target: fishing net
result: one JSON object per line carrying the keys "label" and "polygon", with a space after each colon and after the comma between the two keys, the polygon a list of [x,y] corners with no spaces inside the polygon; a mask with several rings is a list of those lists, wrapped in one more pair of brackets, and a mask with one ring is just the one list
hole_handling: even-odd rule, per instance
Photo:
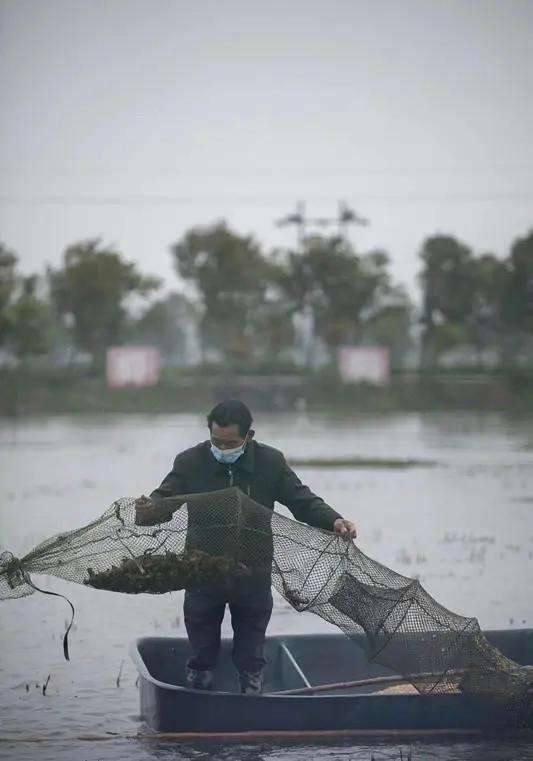
{"label": "fishing net", "polygon": [[461,692],[484,697],[515,713],[519,722],[530,721],[533,696],[533,671],[508,659],[484,637],[476,619],[459,616],[439,605],[418,582],[397,573],[366,556],[354,543],[341,536],[308,526],[267,509],[236,488],[157,500],[125,498],[118,500],[99,518],[81,529],[57,535],[40,544],[20,560],[7,551],[0,556],[0,599],[15,598],[30,594],[37,588],[30,574],[49,574],[95,588],[126,593],[160,593],[212,584],[230,588],[271,579],[273,585],[295,610],[314,612],[366,647],[368,658],[407,678],[421,693]]}

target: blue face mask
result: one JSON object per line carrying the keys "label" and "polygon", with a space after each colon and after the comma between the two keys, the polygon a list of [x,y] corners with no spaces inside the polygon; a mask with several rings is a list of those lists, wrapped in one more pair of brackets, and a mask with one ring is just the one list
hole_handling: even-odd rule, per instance
{"label": "blue face mask", "polygon": [[211,443],[211,451],[216,460],[220,463],[225,464],[234,464],[244,452],[246,445],[246,440],[241,446],[236,448],[223,450]]}

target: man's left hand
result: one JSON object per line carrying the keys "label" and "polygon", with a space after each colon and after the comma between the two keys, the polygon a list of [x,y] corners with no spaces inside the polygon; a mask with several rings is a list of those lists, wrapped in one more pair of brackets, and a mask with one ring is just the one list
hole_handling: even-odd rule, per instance
{"label": "man's left hand", "polygon": [[345,519],[340,518],[334,521],[333,528],[334,532],[338,534],[343,535],[347,537],[354,538],[357,536],[356,528],[354,523],[350,521]]}

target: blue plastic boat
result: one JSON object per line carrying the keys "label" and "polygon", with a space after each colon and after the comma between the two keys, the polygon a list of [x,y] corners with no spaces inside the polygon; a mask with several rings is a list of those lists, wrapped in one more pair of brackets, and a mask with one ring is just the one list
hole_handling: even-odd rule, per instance
{"label": "blue plastic boat", "polygon": [[[275,695],[283,690],[394,675],[384,667],[368,662],[363,649],[342,634],[320,635],[269,636],[266,646],[267,664],[263,694],[257,696],[239,695],[236,671],[231,662],[231,640],[223,640],[220,662],[215,675],[214,689],[208,692],[188,689],[184,686],[184,668],[189,652],[187,638],[144,637],[131,644],[131,655],[138,669],[142,719],[156,731],[177,733],[296,733],[304,736],[310,733],[415,734],[424,733],[505,731],[516,728],[513,716],[496,715],[483,697],[461,694],[375,694],[381,687],[370,685],[324,693],[297,695]],[[533,665],[533,629],[485,632],[490,641],[511,658],[524,665]],[[533,729],[531,714],[524,728]]]}

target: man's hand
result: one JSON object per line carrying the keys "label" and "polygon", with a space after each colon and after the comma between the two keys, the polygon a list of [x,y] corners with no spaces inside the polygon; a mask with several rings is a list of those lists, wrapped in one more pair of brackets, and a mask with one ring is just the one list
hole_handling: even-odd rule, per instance
{"label": "man's hand", "polygon": [[135,506],[149,506],[153,504],[153,502],[151,498],[146,496],[147,495],[142,495],[142,496],[135,499]]}
{"label": "man's hand", "polygon": [[174,497],[159,499],[153,499],[144,495],[135,500],[135,524],[139,526],[150,526],[168,522],[172,520],[174,513],[186,504],[186,499]]}
{"label": "man's hand", "polygon": [[356,528],[354,523],[348,520],[341,518],[335,520],[333,527],[334,532],[338,534],[343,535],[347,537],[354,538],[357,536]]}
{"label": "man's hand", "polygon": [[144,495],[135,499],[135,524],[139,526],[148,526],[157,524],[159,522],[155,508],[154,502],[148,497]]}

